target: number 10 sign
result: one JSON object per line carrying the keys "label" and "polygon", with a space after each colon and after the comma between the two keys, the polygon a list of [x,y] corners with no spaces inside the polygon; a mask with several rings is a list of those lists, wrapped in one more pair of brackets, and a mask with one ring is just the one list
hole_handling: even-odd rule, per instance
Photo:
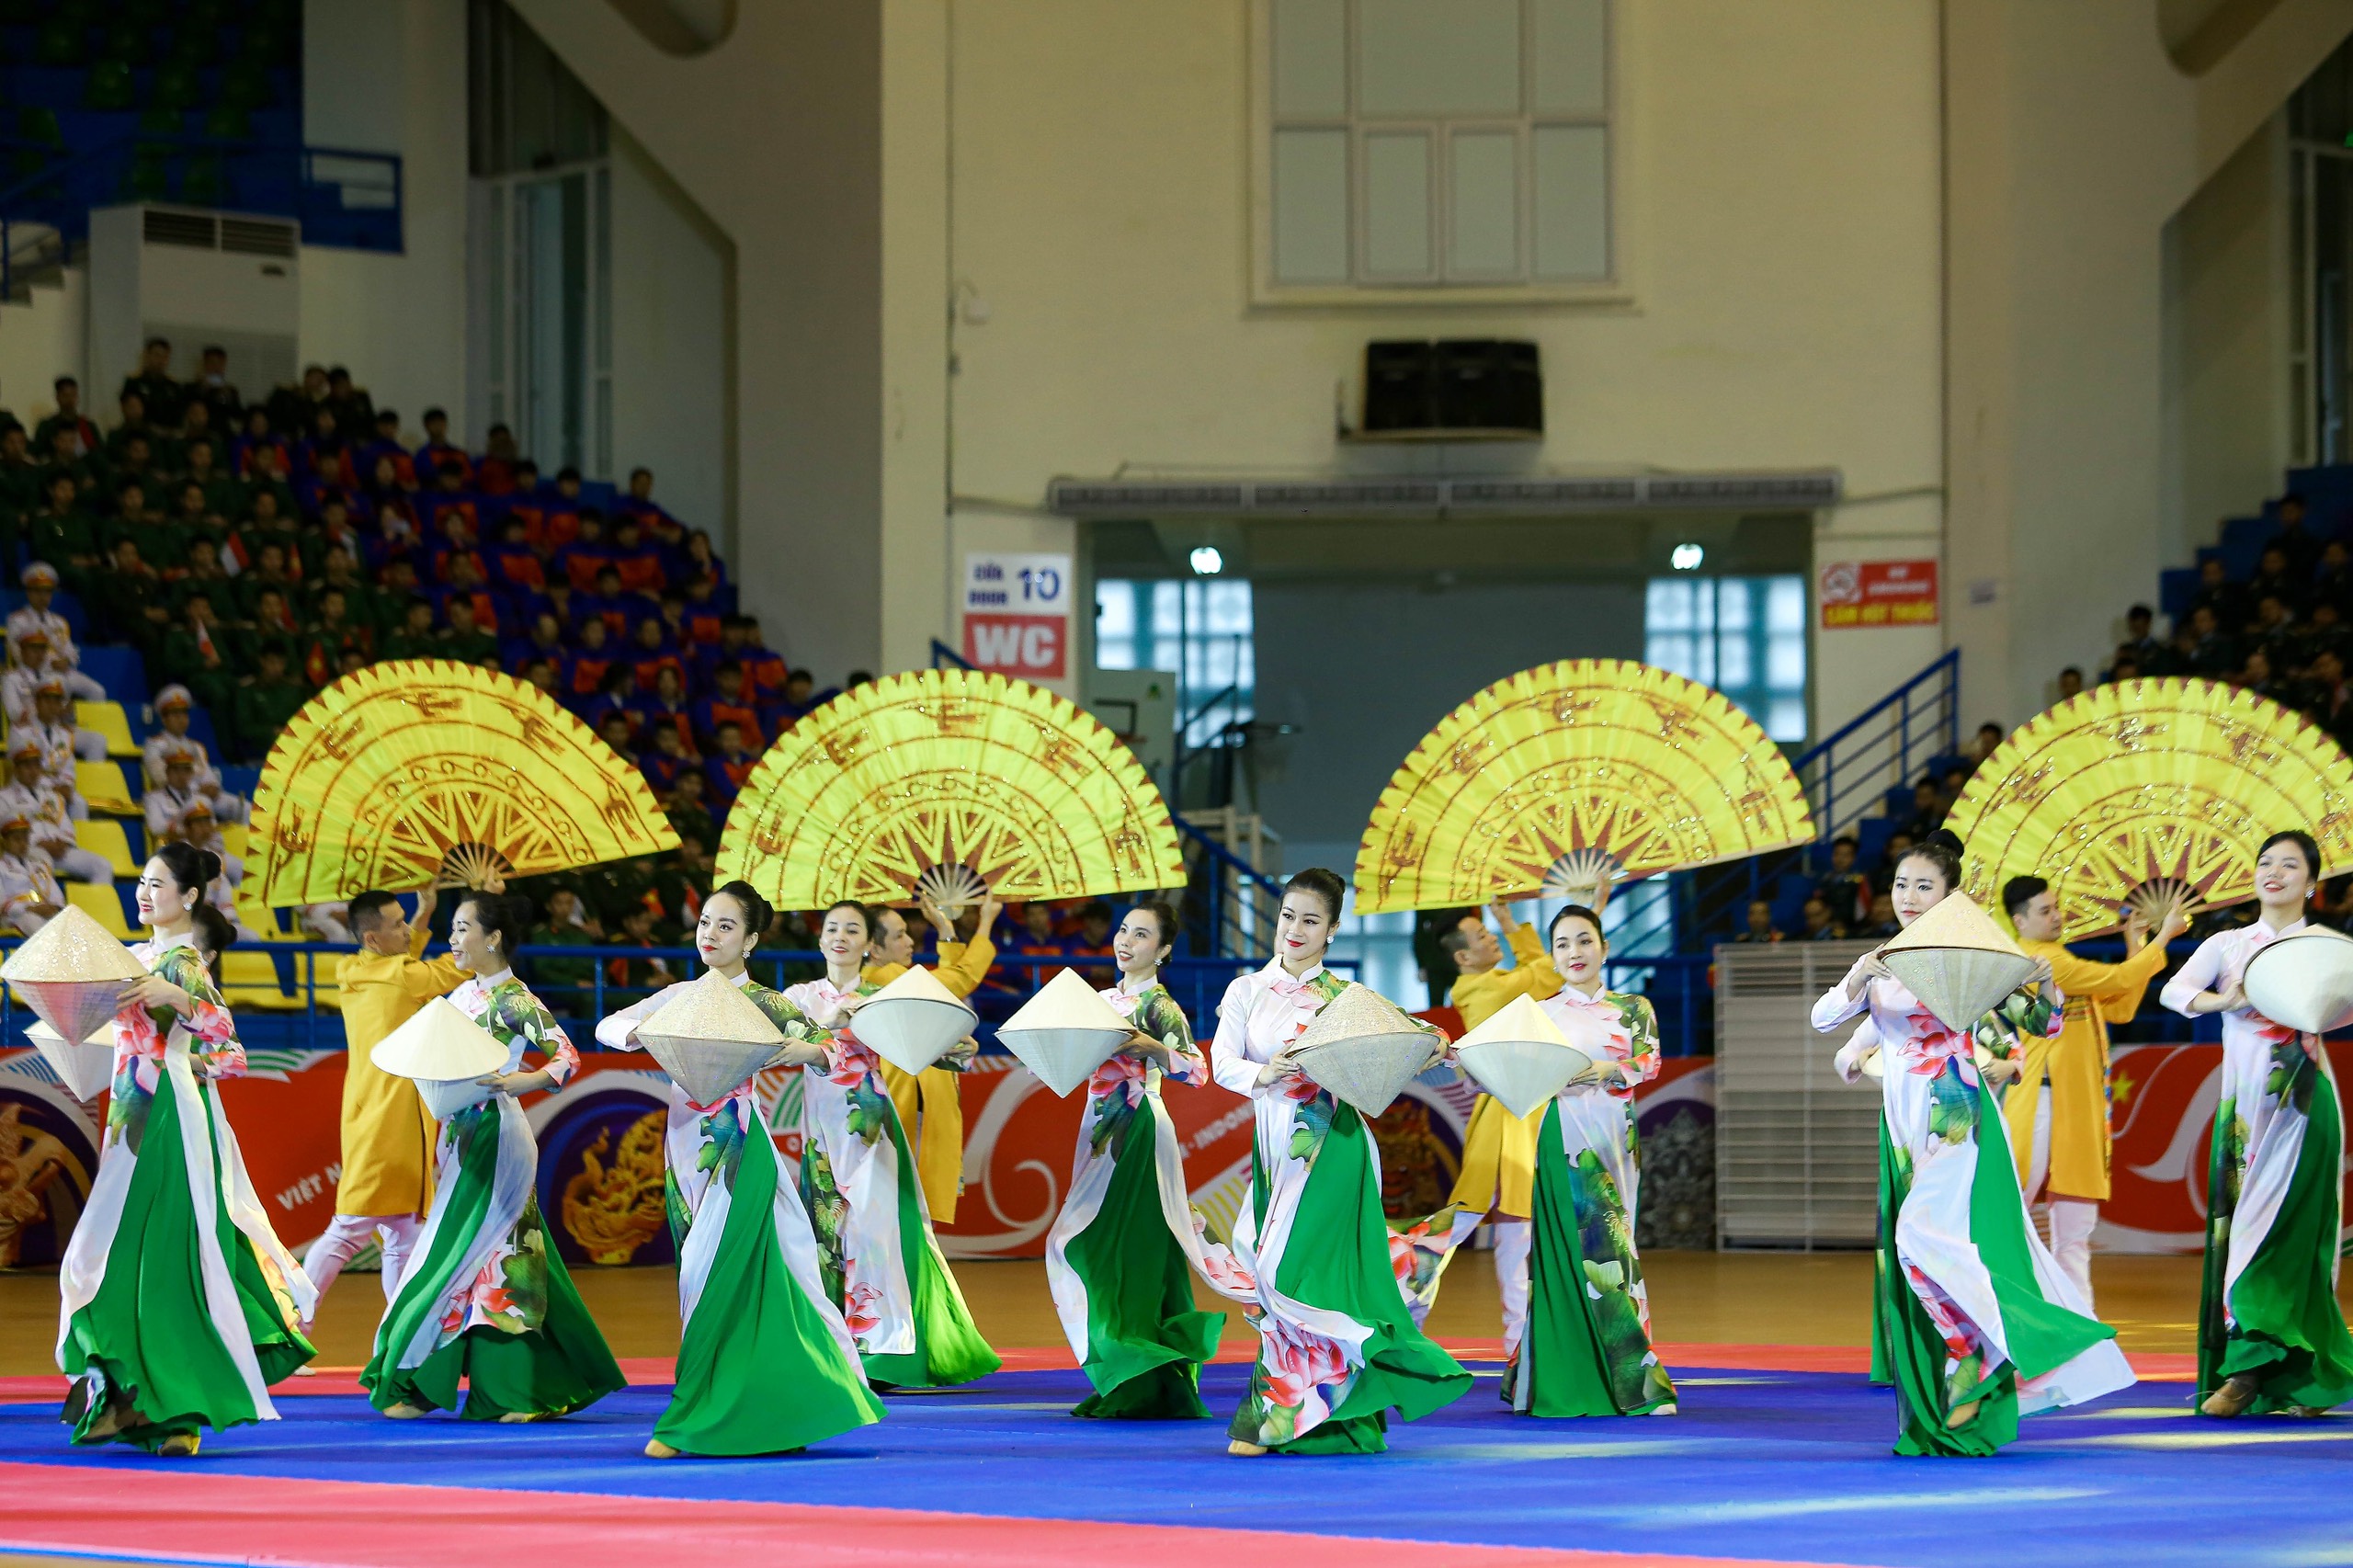
{"label": "number 10 sign", "polygon": [[1066,677],[1073,558],[1069,554],[976,552],[966,555],[962,654],[973,666],[1034,681],[1056,681]]}

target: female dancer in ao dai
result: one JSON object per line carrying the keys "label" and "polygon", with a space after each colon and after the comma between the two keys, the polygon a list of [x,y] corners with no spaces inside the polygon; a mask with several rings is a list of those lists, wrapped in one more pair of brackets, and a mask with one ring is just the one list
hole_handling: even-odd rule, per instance
{"label": "female dancer in ao dai", "polygon": [[314,1301],[307,1278],[274,1234],[212,1085],[244,1072],[244,1054],[230,1014],[195,945],[192,914],[219,869],[211,852],[165,844],[142,871],[136,899],[152,937],[131,949],[152,972],[126,986],[115,1025],[115,1065],[98,1172],[60,1269],[62,1307],[57,1364],[73,1381],[63,1413],[76,1443],[128,1442],[170,1457],[195,1455],[202,1430],[278,1418],[267,1388],[311,1359],[313,1350],[296,1327]]}
{"label": "female dancer in ao dai", "polygon": [[2248,1005],[2242,983],[2249,960],[2272,940],[2305,929],[2304,906],[2315,891],[2320,854],[2309,835],[2287,831],[2262,845],[2255,874],[2260,915],[2254,924],[2208,937],[2161,992],[2164,1005],[2181,1014],[2222,1014],[2222,1081],[2211,1141],[2207,1231],[2198,1342],[2200,1409],[2214,1417],[2280,1411],[2313,1415],[2353,1396],[2353,1349],[2336,1298],[2343,1131],[2336,1085],[2319,1041],[2272,1022]]}
{"label": "female dancer in ao dai", "polygon": [[1230,1452],[1379,1452],[1385,1448],[1386,1412],[1393,1407],[1408,1421],[1444,1406],[1469,1390],[1471,1375],[1421,1332],[1395,1265],[1383,1208],[1378,1149],[1360,1115],[1305,1075],[1292,1049],[1318,1011],[1348,983],[1322,967],[1346,892],[1336,874],[1319,868],[1302,872],[1288,882],[1277,920],[1277,955],[1265,968],[1231,983],[1221,1004],[1211,1066],[1217,1083],[1255,1101],[1253,1186],[1234,1226],[1233,1253],[1258,1288],[1260,1350],[1247,1392],[1230,1426]]}
{"label": "female dancer in ao dai", "polygon": [[[678,1258],[682,1340],[674,1394],[644,1451],[650,1458],[790,1452],[881,1419],[882,1409],[869,1390],[848,1330],[826,1290],[818,1245],[794,1182],[783,1180],[767,1119],[749,1079],[710,1106],[697,1106],[674,1084],[665,1140],[669,1219]],[[779,993],[754,983],[745,965],[771,912],[749,884],[733,881],[703,901],[696,944],[703,962],[741,989],[789,1039],[770,1065],[822,1067],[830,1039]],[[596,1028],[598,1043],[613,1050],[639,1051],[638,1026],[676,994],[665,990],[604,1019]]]}
{"label": "female dancer in ao dai", "polygon": [[[472,975],[449,999],[507,1049],[506,1067],[480,1080],[495,1093],[443,1121],[432,1207],[381,1325],[361,1381],[377,1409],[398,1419],[458,1405],[460,1379],[467,1381],[462,1418],[516,1423],[549,1419],[579,1409],[624,1386],[622,1376],[551,1240],[537,1200],[538,1148],[518,1096],[566,1083],[577,1069],[577,1053],[552,1017],[511,971],[511,955],[527,921],[520,901],[471,892],[457,906],[450,928],[450,953]],[[524,1071],[526,1051],[540,1052],[545,1067]]]}
{"label": "female dancer in ao dai", "polygon": [[1130,910],[1112,939],[1122,978],[1101,995],[1135,1028],[1128,1047],[1095,1073],[1086,1085],[1071,1187],[1048,1238],[1046,1266],[1057,1312],[1094,1390],[1072,1413],[1086,1417],[1149,1418],[1202,1417],[1210,1413],[1198,1393],[1199,1368],[1213,1354],[1224,1323],[1222,1313],[1195,1311],[1190,1278],[1195,1270],[1220,1293],[1255,1308],[1256,1290],[1227,1248],[1206,1240],[1203,1222],[1190,1204],[1180,1144],[1160,1094],[1164,1077],[1189,1086],[1207,1084],[1210,1071],[1173,996],[1157,979],[1177,926],[1170,905],[1151,900]]}
{"label": "female dancer in ao dai", "polygon": [[1608,949],[1596,912],[1573,904],[1554,915],[1550,931],[1552,956],[1565,985],[1540,1006],[1565,1027],[1579,1014],[1607,1029],[1608,1060],[1557,1095],[1545,1108],[1539,1130],[1529,1224],[1499,1228],[1497,1246],[1525,1236],[1505,1292],[1506,1397],[1516,1411],[1545,1417],[1674,1413],[1676,1391],[1652,1345],[1646,1288],[1634,1242],[1639,1176],[1633,1088],[1659,1074],[1662,1060],[1654,1012],[1645,997],[1605,989],[1603,962]]}
{"label": "female dancer in ao dai", "polygon": [[[2134,1381],[2109,1328],[2096,1321],[2029,1222],[1999,1107],[1974,1062],[1973,1042],[1982,1038],[1999,1061],[1987,1075],[2014,1076],[2014,1040],[1985,1023],[1966,1033],[1949,1030],[1894,978],[1873,951],[1815,1004],[1812,1022],[1824,1033],[1866,1013],[1883,1053],[1879,1293],[1874,1304],[1874,1375],[1896,1389],[1900,1419],[1899,1455],[1986,1455],[2015,1438],[2018,1416],[2100,1397]],[[1899,920],[1906,926],[1952,892],[1960,878],[1959,846],[1942,835],[1909,852],[1897,865],[1891,892]],[[2020,991],[1995,1011],[2017,1028],[2051,1034],[2062,1017],[2057,1000]]]}
{"label": "female dancer in ao dai", "polygon": [[[782,994],[821,1030],[829,1030],[824,1062],[804,1068],[801,1195],[823,1254],[828,1292],[839,1307],[875,1385],[926,1387],[970,1382],[1003,1365],[978,1333],[935,1238],[913,1151],[881,1076],[880,1057],[855,1038],[854,1014],[879,987],[860,976],[873,925],[863,904],[844,901],[824,913],[817,939],[827,964],[826,978],[790,986]],[[946,1061],[961,1066],[975,1048],[969,1040]]]}

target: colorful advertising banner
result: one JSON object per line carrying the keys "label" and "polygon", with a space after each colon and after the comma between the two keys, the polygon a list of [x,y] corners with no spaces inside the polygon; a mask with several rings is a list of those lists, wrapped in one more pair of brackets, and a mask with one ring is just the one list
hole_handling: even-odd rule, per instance
{"label": "colorful advertising banner", "polygon": [[1832,563],[1822,568],[1817,585],[1822,629],[1880,629],[1936,624],[1938,620],[1938,562],[1933,559]]}

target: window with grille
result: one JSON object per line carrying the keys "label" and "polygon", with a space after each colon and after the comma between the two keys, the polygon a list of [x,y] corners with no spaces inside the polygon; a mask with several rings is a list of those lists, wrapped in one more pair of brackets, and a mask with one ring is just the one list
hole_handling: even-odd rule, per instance
{"label": "window with grille", "polygon": [[1650,580],[1645,607],[1645,662],[1716,688],[1756,721],[1775,741],[1802,742],[1807,737],[1807,592],[1802,576],[1676,577]]}
{"label": "window with grille", "polygon": [[1096,665],[1105,669],[1161,669],[1176,671],[1179,707],[1185,724],[1184,744],[1190,748],[1210,744],[1229,724],[1247,723],[1255,715],[1254,599],[1246,579],[1195,579],[1188,580],[1099,580],[1097,585]]}
{"label": "window with grille", "polygon": [[1266,0],[1269,136],[1267,208],[1273,282],[1279,287],[1444,287],[1595,283],[1612,278],[1609,0]]}

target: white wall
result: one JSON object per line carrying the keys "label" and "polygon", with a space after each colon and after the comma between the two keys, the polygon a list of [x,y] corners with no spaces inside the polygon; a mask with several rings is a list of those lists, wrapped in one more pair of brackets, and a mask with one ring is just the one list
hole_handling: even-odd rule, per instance
{"label": "white wall", "polygon": [[734,554],[730,369],[732,358],[732,246],[627,131],[616,127],[611,133],[611,263],[614,479],[620,482],[635,465],[654,469],[657,498],[691,526],[708,528],[723,554]]}
{"label": "white wall", "polygon": [[[396,256],[313,246],[304,247],[301,356],[305,362],[346,364],[380,406],[395,407],[420,439],[423,409],[437,404],[449,410],[454,428],[479,437],[468,418],[466,360],[467,34],[465,0],[306,0],[304,15],[304,135],[312,144],[400,153],[404,159],[404,253]],[[266,395],[268,389],[245,386],[246,396]]]}
{"label": "white wall", "polygon": [[35,286],[30,302],[0,304],[0,406],[15,414],[29,429],[56,408],[51,384],[59,375],[72,375],[83,383],[82,405],[85,411],[108,406],[113,388],[92,388],[86,368],[88,278],[85,269],[71,268],[62,271],[58,284]]}
{"label": "white wall", "polygon": [[2285,116],[2276,115],[2177,213],[2165,230],[2166,454],[2159,564],[2187,564],[2199,546],[2213,543],[2220,520],[2256,512],[2265,497],[2279,493],[2291,454],[2289,303],[2291,283]]}

